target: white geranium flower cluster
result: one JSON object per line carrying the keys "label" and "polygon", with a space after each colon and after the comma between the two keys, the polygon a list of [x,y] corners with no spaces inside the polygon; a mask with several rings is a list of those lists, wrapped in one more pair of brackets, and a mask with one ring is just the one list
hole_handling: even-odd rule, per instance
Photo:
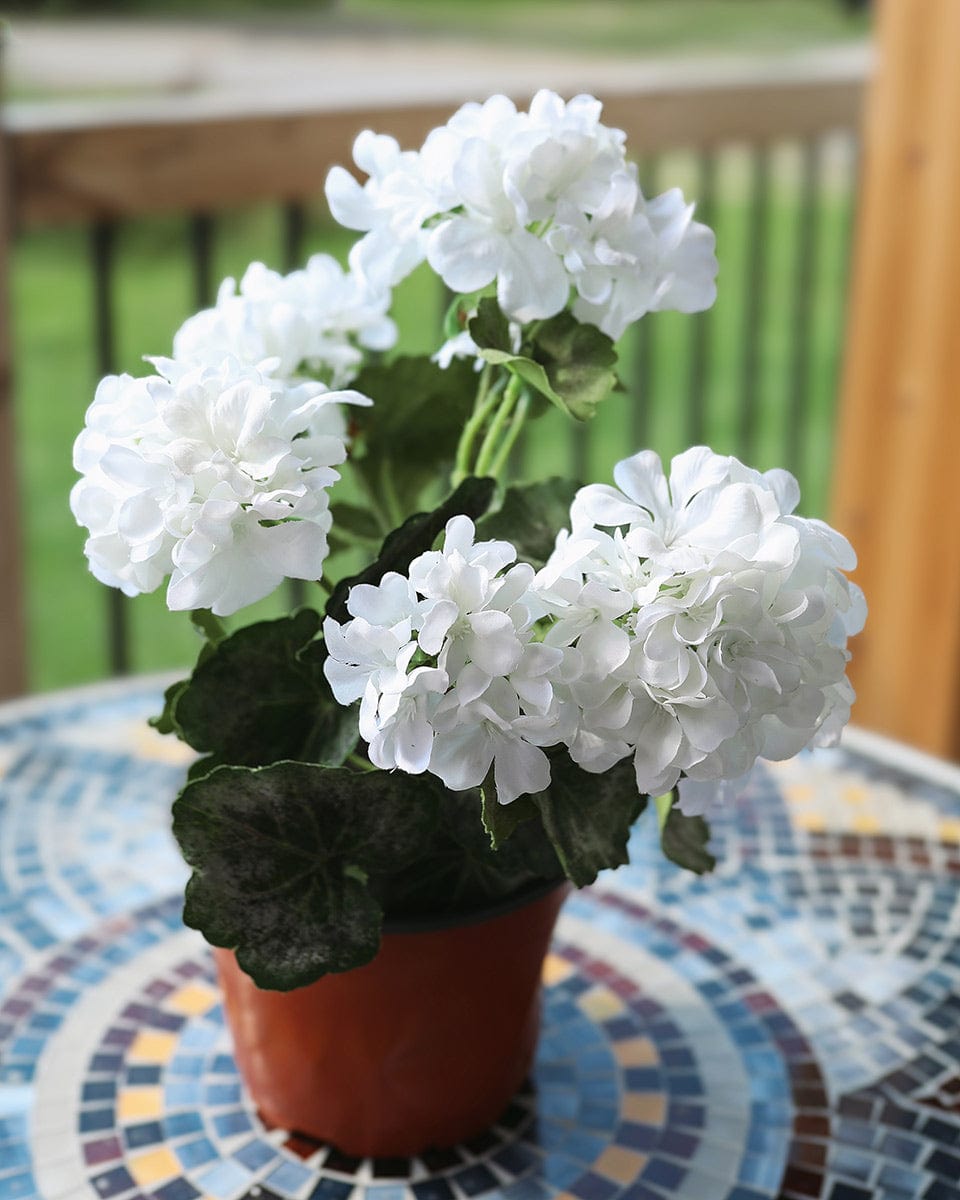
{"label": "white geranium flower cluster", "polygon": [[[854,694],[845,676],[847,638],[861,629],[866,613],[861,591],[842,574],[856,563],[849,543],[824,523],[792,515],[800,494],[795,479],[783,470],[761,474],[702,446],[675,457],[668,480],[657,455],[648,450],[618,464],[614,474],[618,489],[596,484],[580,490],[571,509],[571,533],[560,536],[555,552],[538,577],[537,586],[556,618],[545,642],[578,651],[584,667],[562,698],[578,710],[570,754],[587,771],[600,772],[632,754],[639,791],[661,795],[683,780],[710,782],[741,777],[759,757],[782,760],[809,744],[833,739],[847,720]],[[688,811],[698,802],[691,786]]]}
{"label": "white geranium flower cluster", "polygon": [[362,348],[380,351],[392,348],[397,338],[396,324],[387,316],[391,298],[390,288],[373,286],[353,272],[346,272],[332,256],[318,253],[309,259],[304,269],[282,275],[257,261],[249,265],[238,286],[232,277],[222,281],[215,306],[191,316],[174,336],[174,357],[179,361],[213,366],[230,356],[247,365],[265,368],[277,379],[295,384],[304,376],[339,389],[353,380],[362,362]]}
{"label": "white geranium flower cluster", "polygon": [[323,628],[329,654],[324,670],[339,704],[360,703],[359,727],[373,765],[418,774],[428,770],[454,791],[481,785],[493,766],[497,795],[503,804],[548,786],[550,765],[541,747],[560,741],[562,733],[550,678],[562,664],[563,652],[534,641],[536,606],[530,593],[535,571],[527,564],[515,564],[516,549],[503,540],[474,543],[474,524],[463,515],[448,521],[443,550],[424,553],[412,562],[407,576],[389,572],[377,586],[359,585],[351,589],[347,605],[352,618],[342,625],[328,617]]}
{"label": "white geranium flower cluster", "polygon": [[354,145],[355,164],[369,176],[362,186],[342,167],[331,170],[325,191],[333,214],[341,224],[365,233],[350,256],[353,269],[376,285],[392,286],[424,259],[454,292],[470,295],[495,283],[500,307],[510,319],[523,323],[552,316],[563,310],[574,293],[573,314],[617,339],[632,322],[651,310],[699,311],[714,303],[716,266],[713,232],[692,219],[693,209],[676,188],[648,202],[641,193],[635,165],[626,162],[623,132],[600,124],[601,102],[583,94],[566,103],[553,92],[541,90],[524,113],[503,95],[463,106],[444,126],[430,132],[420,151],[402,151],[395,139],[365,131]]}
{"label": "white geranium flower cluster", "polygon": [[85,549],[94,576],[129,595],[154,591],[169,574],[167,605],[174,610],[209,609],[226,616],[272,592],[284,577],[312,580],[320,578],[331,521],[327,488],[340,477],[334,467],[346,458],[343,439],[320,431],[324,409],[334,403],[370,404],[359,392],[328,391],[323,384],[304,382],[293,387],[230,357],[211,367],[158,359],[156,377],[107,376],[100,384],[74,448],[74,465],[82,476],[71,492],[71,508],[78,522],[90,531]]}
{"label": "white geranium flower cluster", "polygon": [[782,470],[762,474],[699,446],[676,457],[668,480],[655,453],[645,451],[616,466],[617,488],[595,485],[580,489],[551,559],[536,576],[507,542],[473,542],[474,527],[465,517],[449,522],[444,550],[420,556],[406,576],[388,575],[379,586],[353,589],[348,606],[353,619],[342,626],[327,619],[327,674],[339,702],[361,701],[360,727],[374,765],[417,773],[428,769],[455,791],[480,784],[493,762],[499,801],[546,788],[551,774],[541,747],[563,743],[581,768],[599,774],[631,755],[640,792],[659,796],[679,784],[686,812],[702,807],[710,785],[742,776],[759,757],[784,759],[809,744],[834,740],[848,717],[854,694],[846,678],[847,638],[861,629],[866,611],[861,592],[842,573],[856,564],[847,540],[821,522],[792,515],[799,496],[795,479]]}

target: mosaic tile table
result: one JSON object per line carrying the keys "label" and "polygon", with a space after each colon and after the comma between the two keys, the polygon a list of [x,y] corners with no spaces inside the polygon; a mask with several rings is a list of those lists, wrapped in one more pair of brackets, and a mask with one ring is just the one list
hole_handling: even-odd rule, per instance
{"label": "mosaic tile table", "polygon": [[289,1131],[263,1126],[239,1083],[205,944],[180,924],[180,889],[186,875],[168,835],[169,802],[185,770],[182,748],[144,728],[160,697],[157,680],[107,686],[0,707],[0,1199],[235,1200],[571,1200],[807,1200],[947,1200],[960,1194],[960,772],[869,738],[760,772],[743,800],[714,823],[718,872],[702,881],[663,863],[644,821],[632,844],[633,863],[568,901],[546,969],[544,1032],[532,1081],[488,1133],[463,1146],[408,1161],[358,1161]]}

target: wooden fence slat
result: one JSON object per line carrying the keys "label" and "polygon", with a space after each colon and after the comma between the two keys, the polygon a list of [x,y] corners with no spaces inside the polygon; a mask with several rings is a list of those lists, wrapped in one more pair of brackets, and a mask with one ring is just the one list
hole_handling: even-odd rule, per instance
{"label": "wooden fence slat", "polygon": [[858,575],[871,608],[866,631],[855,643],[852,675],[859,694],[855,720],[941,754],[960,756],[960,490],[957,486],[957,448],[960,444],[960,221],[960,75],[955,64],[960,41],[960,6],[953,0],[902,0],[880,7],[880,69],[869,102],[863,161],[862,188],[835,484],[834,521],[851,538],[861,557]]}
{"label": "wooden fence slat", "polygon": [[[404,145],[418,145],[429,130],[449,117],[451,103],[399,104],[391,109],[354,107],[286,111],[252,110],[231,117],[218,103],[198,97],[136,103],[121,117],[101,104],[63,106],[23,103],[8,106],[5,119],[10,136],[17,228],[118,218],[167,211],[210,211],[280,197],[293,200],[319,195],[330,165],[349,162],[353,138],[364,127],[389,131]],[[831,71],[798,75],[795,69],[772,70],[768,63],[712,79],[702,68],[651,80],[628,92],[603,92],[605,122],[626,129],[632,151],[640,155],[684,148],[707,148],[738,140],[749,143],[808,137],[856,125],[867,64],[855,61]]]}
{"label": "wooden fence slat", "polygon": [[19,517],[18,474],[16,463],[9,311],[10,186],[6,160],[6,140],[0,128],[0,524],[2,528],[0,535],[0,699],[21,694],[26,689],[26,638],[21,550],[22,535]]}

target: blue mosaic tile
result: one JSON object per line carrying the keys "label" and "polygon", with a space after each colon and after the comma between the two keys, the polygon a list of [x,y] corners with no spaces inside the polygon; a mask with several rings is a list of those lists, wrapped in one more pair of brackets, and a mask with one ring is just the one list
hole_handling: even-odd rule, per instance
{"label": "blue mosaic tile", "polygon": [[312,1179],[312,1172],[300,1164],[288,1161],[279,1165],[265,1177],[265,1182],[268,1187],[279,1190],[280,1194],[296,1192]]}
{"label": "blue mosaic tile", "polygon": [[[616,874],[616,887],[572,896],[569,911],[672,981],[662,995],[588,945],[558,943],[557,954],[569,953],[571,973],[548,990],[536,1082],[498,1127],[462,1148],[424,1156],[407,1183],[415,1200],[549,1200],[560,1190],[592,1200],[716,1200],[773,1200],[791,1179],[815,1200],[955,1200],[960,1141],[960,850],[954,841],[801,829],[789,788],[811,768],[800,763],[757,773],[744,795],[712,823],[719,870],[708,880],[686,875],[661,858],[654,829],[640,821],[631,840],[631,864]],[[35,1194],[27,1114],[33,1076],[44,1069],[80,1000],[104,997],[100,1046],[71,1085],[78,1138],[92,1156],[88,1175],[123,1200],[135,1200],[124,1156],[167,1145],[179,1159],[183,1176],[152,1187],[159,1200],[240,1200],[257,1188],[271,1200],[355,1200],[397,1200],[401,1180],[365,1176],[362,1162],[264,1130],[239,1081],[219,1004],[203,1018],[186,1018],[163,1001],[188,979],[212,979],[209,957],[170,959],[171,974],[140,996],[121,994],[114,979],[181,931],[178,892],[185,873],[169,838],[167,804],[183,769],[103,748],[104,722],[139,720],[157,707],[157,691],[131,684],[82,703],[54,699],[0,726],[0,743],[18,747],[0,784],[0,832],[11,851],[12,874],[0,880],[0,920],[22,937],[25,950],[0,944],[0,1187],[0,1200]],[[868,793],[874,779],[950,823],[960,818],[960,792],[843,751],[811,758]],[[165,1031],[177,1040],[175,1053],[158,1063],[126,1062],[131,1039],[141,1030]],[[126,1089],[152,1090],[163,1109],[155,1119],[120,1120]],[[76,850],[47,878],[46,830],[72,825]],[[749,1094],[716,1106],[717,1054],[748,1084]],[[630,1155],[646,1163],[637,1180],[619,1178]],[[75,730],[95,722],[98,744],[82,746]],[[652,1057],[630,1060],[637,1037],[653,1048]],[[817,789],[834,786],[818,765]],[[817,1156],[817,1147],[829,1148],[829,1168]]]}
{"label": "blue mosaic tile", "polygon": [[166,1116],[163,1121],[163,1125],[166,1137],[172,1139],[189,1134],[202,1132],[203,1128],[203,1120],[199,1113],[192,1112],[176,1113]]}
{"label": "blue mosaic tile", "polygon": [[222,1138],[246,1132],[253,1128],[253,1124],[249,1114],[242,1110],[216,1115],[211,1118],[211,1123],[218,1136]]}
{"label": "blue mosaic tile", "polygon": [[276,1150],[266,1142],[258,1138],[252,1140],[234,1153],[233,1158],[238,1162],[252,1171],[256,1170],[273,1161],[276,1156]]}

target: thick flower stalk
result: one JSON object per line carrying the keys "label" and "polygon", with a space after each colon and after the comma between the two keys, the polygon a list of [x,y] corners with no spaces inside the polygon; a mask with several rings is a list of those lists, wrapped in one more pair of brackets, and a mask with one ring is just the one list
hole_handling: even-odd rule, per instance
{"label": "thick flower stalk", "polygon": [[[509,319],[524,324],[558,314],[574,295],[573,313],[616,339],[645,312],[662,309],[697,311],[714,303],[716,266],[713,232],[692,219],[693,209],[675,189],[648,202],[639,186],[636,167],[625,159],[625,134],[600,123],[601,103],[588,95],[567,101],[544,89],[536,94],[528,112],[519,112],[508,98],[496,95],[482,104],[467,104],[428,137],[419,151],[401,151],[395,140],[364,131],[354,145],[355,164],[369,176],[362,186],[343,167],[331,170],[326,189],[331,210],[340,223],[365,233],[351,253],[351,265],[364,279],[391,286],[425,258],[452,291],[464,294],[495,290],[500,307]],[[470,353],[469,341],[462,337],[447,353]]]}
{"label": "thick flower stalk", "polygon": [[356,392],[328,391],[323,384],[306,382],[291,387],[231,358],[214,367],[193,367],[169,360],[157,360],[159,373],[153,377],[109,376],[100,383],[74,450],[74,465],[82,476],[71,492],[71,508],[78,522],[89,530],[85,550],[94,576],[130,596],[156,590],[168,575],[167,604],[173,610],[209,609],[223,617],[271,593],[284,578],[319,580],[328,550],[327,535],[331,525],[327,488],[340,477],[334,467],[347,456],[342,438],[318,430],[325,407],[338,403],[368,404],[370,400]]}

